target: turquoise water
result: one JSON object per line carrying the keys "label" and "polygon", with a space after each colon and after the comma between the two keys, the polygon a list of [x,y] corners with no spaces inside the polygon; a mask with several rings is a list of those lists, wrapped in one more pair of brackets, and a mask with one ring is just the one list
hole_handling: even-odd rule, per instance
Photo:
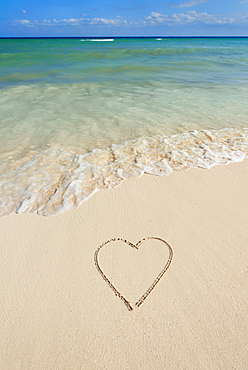
{"label": "turquoise water", "polygon": [[247,156],[248,78],[248,38],[145,38],[75,39],[0,39],[0,102],[1,106],[0,129],[0,189],[1,215],[17,212],[36,212],[46,215],[54,214],[77,206],[97,190],[118,185],[126,178],[138,177],[144,173],[164,175],[172,171],[198,166],[209,168],[213,165],[242,160]]}

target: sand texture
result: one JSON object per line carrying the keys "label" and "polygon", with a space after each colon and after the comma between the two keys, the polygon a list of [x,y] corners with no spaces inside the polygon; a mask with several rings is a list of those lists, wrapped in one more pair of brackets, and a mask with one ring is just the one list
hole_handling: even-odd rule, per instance
{"label": "sand texture", "polygon": [[[248,272],[248,201],[247,192],[248,160],[241,163],[213,167],[209,170],[194,169],[183,172],[175,172],[166,177],[144,175],[139,179],[127,181],[119,187],[98,192],[76,210],[68,211],[53,217],[45,217],[32,214],[11,215],[0,219],[0,235],[1,239],[0,256],[0,370],[66,370],[137,369],[230,370],[248,370],[248,364],[248,286],[247,282]],[[149,236],[161,238],[169,243],[173,251],[172,262],[154,288],[138,308],[134,305],[149,288],[169,260],[169,250],[164,242],[154,239],[146,241],[137,249],[128,243],[134,244]],[[97,270],[94,259],[96,249],[111,238],[122,238],[128,242],[112,241],[101,248],[98,255],[99,266],[120,294],[129,301],[134,310],[130,311]]]}

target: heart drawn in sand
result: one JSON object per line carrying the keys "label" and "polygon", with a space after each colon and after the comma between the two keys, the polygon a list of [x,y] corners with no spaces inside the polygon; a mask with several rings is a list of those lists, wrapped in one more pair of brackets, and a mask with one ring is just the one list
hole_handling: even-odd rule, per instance
{"label": "heart drawn in sand", "polygon": [[98,248],[95,253],[94,258],[96,267],[102,277],[108,284],[115,294],[117,296],[121,299],[129,310],[134,310],[130,303],[120,292],[113,284],[106,275],[103,271],[99,264],[98,255],[101,249],[108,244],[116,241],[120,241],[137,250],[138,250],[141,245],[147,241],[153,239],[158,240],[164,243],[167,247],[169,251],[169,256],[163,269],[157,276],[153,282],[141,297],[135,304],[135,306],[139,307],[153,290],[170,266],[173,256],[173,251],[170,245],[164,240],[160,238],[156,237],[147,237],[134,244],[125,239],[121,238],[114,238],[109,240],[105,242],[100,246]]}

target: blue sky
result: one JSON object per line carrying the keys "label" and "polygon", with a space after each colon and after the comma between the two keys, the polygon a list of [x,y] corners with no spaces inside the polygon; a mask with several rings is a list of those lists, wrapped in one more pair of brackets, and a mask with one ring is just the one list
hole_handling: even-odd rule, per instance
{"label": "blue sky", "polygon": [[224,35],[248,35],[248,0],[166,0],[162,1],[138,0],[64,0],[0,0],[1,5],[0,24],[0,36],[119,36],[159,36]]}

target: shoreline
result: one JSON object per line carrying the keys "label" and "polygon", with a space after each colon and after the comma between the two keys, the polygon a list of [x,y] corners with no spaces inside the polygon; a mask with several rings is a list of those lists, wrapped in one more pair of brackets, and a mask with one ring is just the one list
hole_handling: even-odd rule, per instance
{"label": "shoreline", "polygon": [[[248,160],[237,163],[231,163],[227,166],[215,166],[208,170],[198,169],[173,173],[164,177],[147,175],[125,181],[121,186],[98,192],[77,208],[47,218],[36,214],[14,214],[0,218],[1,302],[1,312],[0,367],[6,370],[19,369],[73,369],[171,369],[202,370],[231,369],[242,370],[248,367],[247,352],[248,337],[247,332],[247,245],[248,241],[247,192]],[[169,269],[142,305],[130,312],[101,277],[94,263],[94,253],[101,244],[112,238],[123,238],[133,243],[150,236],[162,238],[171,245],[174,255]],[[100,262],[121,292],[134,300],[143,294],[149,282],[160,268],[160,250],[152,256],[153,244],[147,255],[145,245],[139,248],[144,269],[137,275],[139,260],[130,265],[131,251],[102,250]]]}
{"label": "shoreline", "polygon": [[142,137],[121,142],[102,149],[93,149],[85,153],[60,148],[58,144],[54,146],[48,144],[43,148],[30,148],[21,153],[17,148],[2,155],[2,163],[1,170],[2,176],[0,197],[1,201],[0,216],[13,213],[36,213],[47,216],[51,216],[77,207],[87,200],[98,190],[112,188],[118,186],[128,179],[138,178],[144,174],[164,176],[170,174],[174,171],[181,171],[192,168],[210,168],[215,165],[239,162],[248,157],[248,128],[238,128],[240,129],[228,128],[216,130],[195,130],[180,133],[169,136],[156,135],[149,137]]}

